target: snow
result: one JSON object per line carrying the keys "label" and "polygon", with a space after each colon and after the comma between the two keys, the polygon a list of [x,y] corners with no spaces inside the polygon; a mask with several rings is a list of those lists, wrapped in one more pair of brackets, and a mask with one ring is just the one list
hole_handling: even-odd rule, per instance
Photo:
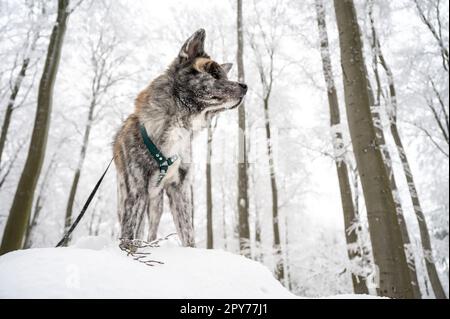
{"label": "snow", "polygon": [[104,238],[83,237],[73,246],[65,248],[40,248],[16,251],[6,254],[0,258],[0,298],[295,298],[273,276],[269,269],[259,263],[241,256],[222,251],[179,247],[173,241],[168,241],[156,248],[147,248],[152,252],[151,259],[165,262],[151,267],[132,259],[114,245],[108,244]]}
{"label": "snow", "polygon": [[[298,298],[283,287],[273,276],[269,269],[259,263],[241,256],[220,250],[178,247],[178,243],[172,240],[161,243],[159,247],[146,249],[151,252],[151,259],[164,262],[153,266],[148,266],[135,260],[103,237],[88,236],[80,238],[73,246],[61,248],[39,248],[14,251],[0,257],[0,298],[171,298],[206,298],[253,298],[257,299]],[[373,296],[339,295],[328,298],[374,298]]]}

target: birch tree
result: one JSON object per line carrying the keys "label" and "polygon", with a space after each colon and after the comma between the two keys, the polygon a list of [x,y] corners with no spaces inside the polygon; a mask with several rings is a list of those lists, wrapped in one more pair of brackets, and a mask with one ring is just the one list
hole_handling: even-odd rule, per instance
{"label": "birch tree", "polygon": [[376,132],[371,113],[366,70],[363,54],[361,36],[354,4],[351,0],[335,0],[334,4],[339,36],[347,117],[356,161],[361,182],[366,205],[375,264],[378,268],[379,285],[376,292],[380,295],[396,298],[414,298],[413,291],[409,276],[408,266],[397,218],[396,208],[383,158],[377,143]]}
{"label": "birch tree", "polygon": [[0,251],[0,255],[22,247],[22,243],[28,223],[36,186],[41,170],[45,155],[52,105],[53,90],[59,64],[67,21],[71,11],[69,9],[69,0],[59,0],[58,5],[56,22],[53,27],[48,48],[47,55],[39,86],[37,108],[36,114],[30,146],[26,160],[13,201],[5,228]]}

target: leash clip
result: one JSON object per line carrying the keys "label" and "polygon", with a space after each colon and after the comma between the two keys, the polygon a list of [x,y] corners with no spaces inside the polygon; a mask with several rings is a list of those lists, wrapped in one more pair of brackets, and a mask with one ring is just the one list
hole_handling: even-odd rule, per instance
{"label": "leash clip", "polygon": [[159,167],[160,171],[156,185],[157,186],[159,186],[161,182],[167,174],[169,167],[179,158],[178,155],[173,155],[175,156],[170,157],[165,161],[162,163],[161,163]]}

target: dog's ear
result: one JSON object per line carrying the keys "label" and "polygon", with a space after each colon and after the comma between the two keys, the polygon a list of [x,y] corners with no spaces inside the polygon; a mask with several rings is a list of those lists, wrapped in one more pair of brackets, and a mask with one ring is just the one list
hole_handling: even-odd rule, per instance
{"label": "dog's ear", "polygon": [[190,37],[189,37],[183,45],[179,53],[179,56],[181,60],[191,60],[197,57],[204,55],[204,50],[205,30],[203,29],[199,29]]}
{"label": "dog's ear", "polygon": [[228,74],[231,69],[233,65],[232,63],[223,63],[225,64],[221,64],[222,69]]}

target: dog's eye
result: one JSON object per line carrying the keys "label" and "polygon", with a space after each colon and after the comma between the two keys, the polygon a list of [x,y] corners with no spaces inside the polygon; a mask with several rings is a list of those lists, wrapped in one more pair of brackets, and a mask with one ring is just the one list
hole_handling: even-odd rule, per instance
{"label": "dog's eye", "polygon": [[216,70],[211,70],[208,72],[213,78],[218,79],[220,79],[220,72],[219,72]]}

